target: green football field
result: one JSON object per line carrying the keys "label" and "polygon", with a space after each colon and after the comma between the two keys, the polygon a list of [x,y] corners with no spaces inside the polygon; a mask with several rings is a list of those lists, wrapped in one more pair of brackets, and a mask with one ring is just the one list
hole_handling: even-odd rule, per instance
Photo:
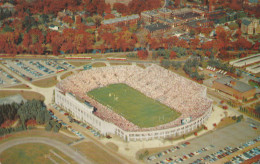
{"label": "green football field", "polygon": [[108,107],[117,113],[121,115],[131,122],[138,126],[142,128],[147,127],[152,127],[170,122],[174,120],[180,116],[180,113],[157,101],[150,98],[146,96],[140,92],[132,88],[125,84],[113,84],[108,86],[92,90],[86,94],[96,100],[100,103]]}

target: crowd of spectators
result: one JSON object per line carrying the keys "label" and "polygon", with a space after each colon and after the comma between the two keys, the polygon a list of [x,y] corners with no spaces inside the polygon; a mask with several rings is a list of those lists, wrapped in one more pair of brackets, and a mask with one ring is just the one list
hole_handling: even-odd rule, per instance
{"label": "crowd of spectators", "polygon": [[[94,114],[98,117],[106,121],[111,122],[123,129],[127,131],[148,131],[152,130],[165,129],[181,125],[181,120],[189,117],[193,120],[195,120],[203,115],[210,107],[213,102],[206,97],[206,88],[196,83],[165,69],[157,65],[152,65],[143,70],[141,67],[130,65],[132,66],[117,66],[97,68],[81,72],[75,75],[70,76],[58,84],[57,87],[63,91],[72,93],[78,97],[85,100],[98,109]],[[181,113],[180,117],[166,124],[148,128],[141,128],[129,121],[119,114],[115,113],[109,106],[105,106],[87,95],[87,92],[97,88],[104,87],[111,84],[115,84],[116,83],[124,83],[137,90],[149,97],[160,102]]]}

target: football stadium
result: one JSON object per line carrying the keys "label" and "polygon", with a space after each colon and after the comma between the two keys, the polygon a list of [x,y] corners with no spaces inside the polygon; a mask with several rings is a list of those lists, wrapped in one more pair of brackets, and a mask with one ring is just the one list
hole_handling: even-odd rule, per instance
{"label": "football stadium", "polygon": [[179,136],[190,132],[201,126],[207,120],[211,113],[212,107],[212,101],[206,97],[206,87],[180,76],[157,65],[152,65],[144,69],[140,67],[132,65],[130,66],[127,65],[123,66],[118,66],[95,68],[89,70],[83,71],[68,77],[56,85],[55,91],[55,103],[70,113],[74,118],[91,125],[103,135],[114,134],[119,136],[127,141],[146,140],[164,138],[172,136]]}

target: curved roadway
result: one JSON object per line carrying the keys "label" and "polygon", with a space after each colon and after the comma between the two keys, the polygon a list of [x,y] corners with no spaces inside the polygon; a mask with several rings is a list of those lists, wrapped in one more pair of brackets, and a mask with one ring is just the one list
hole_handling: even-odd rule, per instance
{"label": "curved roadway", "polygon": [[25,137],[27,138],[23,138],[11,140],[4,143],[0,145],[0,154],[4,151],[9,148],[20,144],[33,143],[40,143],[44,144],[49,145],[57,149],[78,163],[83,164],[92,164],[93,162],[85,158],[87,157],[83,156],[77,152],[67,145],[58,141],[47,138],[41,137]]}

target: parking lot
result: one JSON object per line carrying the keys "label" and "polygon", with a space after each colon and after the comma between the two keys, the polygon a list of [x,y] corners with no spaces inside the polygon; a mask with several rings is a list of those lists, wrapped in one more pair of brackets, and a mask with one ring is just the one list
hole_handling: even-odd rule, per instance
{"label": "parking lot", "polygon": [[16,84],[21,83],[11,75],[5,72],[4,70],[0,69],[0,86],[14,84]]}
{"label": "parking lot", "polygon": [[[218,130],[213,131],[189,141],[190,144],[186,145],[181,144],[177,145],[181,151],[177,150],[173,151],[172,149],[168,149],[164,151],[148,156],[145,160],[146,163],[181,163],[181,162],[185,163],[205,163],[205,161],[210,162],[214,162],[224,157],[217,155],[229,155],[224,153],[230,150],[230,151],[238,147],[243,148],[243,144],[246,147],[244,144],[251,145],[247,143],[250,142],[252,145],[252,141],[260,136],[259,130],[260,126],[259,123],[251,120],[250,121],[246,120],[248,121],[243,121],[229,126]],[[201,160],[202,158],[204,162]],[[254,127],[253,129],[252,124]]]}
{"label": "parking lot", "polygon": [[40,60],[26,60],[28,61],[22,60],[6,60],[8,61],[3,61],[2,64],[4,65],[12,71],[16,73],[25,79],[30,81],[43,77],[60,72],[68,70],[75,68],[75,67],[64,61],[58,61],[44,60],[46,61]]}
{"label": "parking lot", "polygon": [[90,125],[82,122],[78,120],[72,118],[69,113],[68,113],[61,108],[57,105],[56,104],[52,104],[52,108],[53,108],[58,111],[59,111],[59,115],[57,112],[55,116],[51,111],[52,118],[58,121],[62,124],[63,127],[67,127],[67,129],[76,135],[81,139],[83,139],[86,137],[83,134],[75,130],[70,126],[62,120],[60,118],[56,117],[61,115],[60,114],[64,116],[68,119],[70,123],[75,123],[86,129],[86,131],[88,131],[92,133],[94,137],[99,137],[102,135]]}

